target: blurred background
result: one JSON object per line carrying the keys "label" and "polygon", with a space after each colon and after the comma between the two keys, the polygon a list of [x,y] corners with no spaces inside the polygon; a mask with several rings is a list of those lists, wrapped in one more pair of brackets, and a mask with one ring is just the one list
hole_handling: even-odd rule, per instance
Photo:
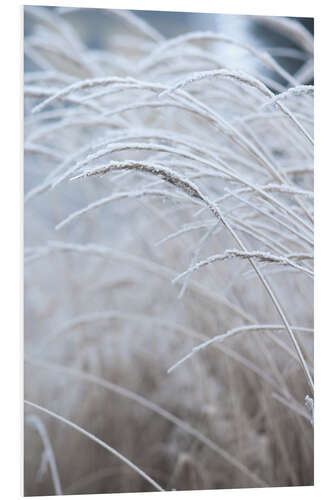
{"label": "blurred background", "polygon": [[[297,45],[281,34],[262,23],[258,17],[249,15],[235,15],[180,12],[134,10],[133,13],[149,23],[165,37],[169,38],[193,31],[214,31],[234,38],[249,45],[266,49],[271,48],[274,56],[284,68],[293,74],[302,66],[305,60],[299,59],[300,54],[297,50]],[[110,37],[118,31],[119,19],[111,15],[111,11],[102,9],[80,9],[80,11],[70,8],[47,7],[51,10],[58,10],[70,20],[79,32],[81,37],[89,47],[98,49],[105,46],[105,36]],[[244,56],[232,46],[225,48],[218,44],[218,50],[223,50],[223,58],[233,66],[241,65],[242,69],[247,68],[251,73],[253,61],[247,62],[244,67]],[[310,33],[314,34],[314,19],[298,17],[293,19],[299,21]],[[31,30],[31,17],[25,16],[25,35],[29,34]],[[280,55],[274,54],[274,48],[295,49]],[[33,69],[31,61],[27,59],[25,68],[29,71]],[[312,79],[307,83],[313,83]]]}

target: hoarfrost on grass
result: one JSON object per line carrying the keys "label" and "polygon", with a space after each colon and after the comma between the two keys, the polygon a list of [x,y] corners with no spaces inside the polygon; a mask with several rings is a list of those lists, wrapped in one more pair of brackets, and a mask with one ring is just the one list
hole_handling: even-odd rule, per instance
{"label": "hoarfrost on grass", "polygon": [[[254,46],[213,30],[191,32],[167,39],[134,13],[114,10],[95,12],[114,28],[110,36],[101,32],[101,46],[93,49],[85,38],[84,9],[24,7],[32,25],[25,42],[26,57],[36,70],[25,73],[25,388],[26,408],[25,489],[27,494],[80,493],[136,490],[201,489],[312,484],[313,478],[313,109],[313,36],[296,20],[258,16],[255,21],[289,39],[293,46]],[[256,64],[252,73],[226,64],[224,48],[231,47]],[[111,453],[120,468],[117,477],[105,474],[106,456],[96,454],[93,467],[88,459],[96,443]],[[284,58],[298,60],[299,68],[289,73],[280,61]],[[88,474],[91,490],[79,490]]]}

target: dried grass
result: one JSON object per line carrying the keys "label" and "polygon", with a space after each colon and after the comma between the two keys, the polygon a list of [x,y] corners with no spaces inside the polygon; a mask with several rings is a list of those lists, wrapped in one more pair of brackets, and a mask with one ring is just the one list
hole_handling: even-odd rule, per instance
{"label": "dried grass", "polygon": [[[79,493],[301,485],[313,483],[313,84],[313,38],[298,22],[281,18],[256,19],[293,41],[296,47],[255,48],[215,32],[192,32],[168,40],[134,14],[121,11],[106,11],[109,20],[118,19],[111,52],[106,36],[104,48],[92,49],[78,36],[80,9],[25,7],[34,28],[25,41],[26,56],[38,69],[25,75],[25,357],[26,438],[25,451],[25,494]],[[253,75],[225,65],[222,49],[227,44],[258,63]],[[301,60],[301,68],[291,75],[276,60],[282,56]]]}

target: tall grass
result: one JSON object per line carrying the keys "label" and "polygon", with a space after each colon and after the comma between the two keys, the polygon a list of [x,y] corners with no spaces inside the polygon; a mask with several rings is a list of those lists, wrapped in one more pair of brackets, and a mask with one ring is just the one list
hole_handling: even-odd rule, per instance
{"label": "tall grass", "polygon": [[[258,22],[292,40],[295,48],[250,46],[217,32],[192,32],[167,40],[140,18],[123,11],[101,11],[109,20],[112,31],[103,33],[101,47],[93,49],[84,38],[80,9],[24,7],[28,32],[25,41],[26,60],[31,70],[25,72],[25,387],[26,409],[25,450],[25,491],[26,495],[305,485],[313,484],[313,89],[313,38],[298,22],[280,18],[256,18]],[[254,64],[251,73],[225,63],[225,46]],[[281,63],[281,56],[299,59],[299,69],[291,75]]]}

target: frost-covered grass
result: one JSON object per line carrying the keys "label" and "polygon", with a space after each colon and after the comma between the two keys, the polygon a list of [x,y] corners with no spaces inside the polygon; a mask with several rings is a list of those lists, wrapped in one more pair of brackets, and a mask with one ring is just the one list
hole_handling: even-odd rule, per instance
{"label": "frost-covered grass", "polygon": [[[113,29],[103,35],[103,47],[91,48],[80,31],[80,10],[25,7],[25,14],[31,28],[25,40],[26,55],[32,70],[25,73],[25,384],[26,414],[25,441],[25,494],[49,494],[306,485],[313,483],[313,85],[313,38],[297,21],[261,17],[256,20],[292,40],[294,47],[253,47],[216,32],[192,32],[167,40],[152,27],[126,11],[103,11]],[[253,73],[223,63],[225,46],[253,61]],[[279,62],[281,56],[299,59],[301,67],[291,75]]]}

